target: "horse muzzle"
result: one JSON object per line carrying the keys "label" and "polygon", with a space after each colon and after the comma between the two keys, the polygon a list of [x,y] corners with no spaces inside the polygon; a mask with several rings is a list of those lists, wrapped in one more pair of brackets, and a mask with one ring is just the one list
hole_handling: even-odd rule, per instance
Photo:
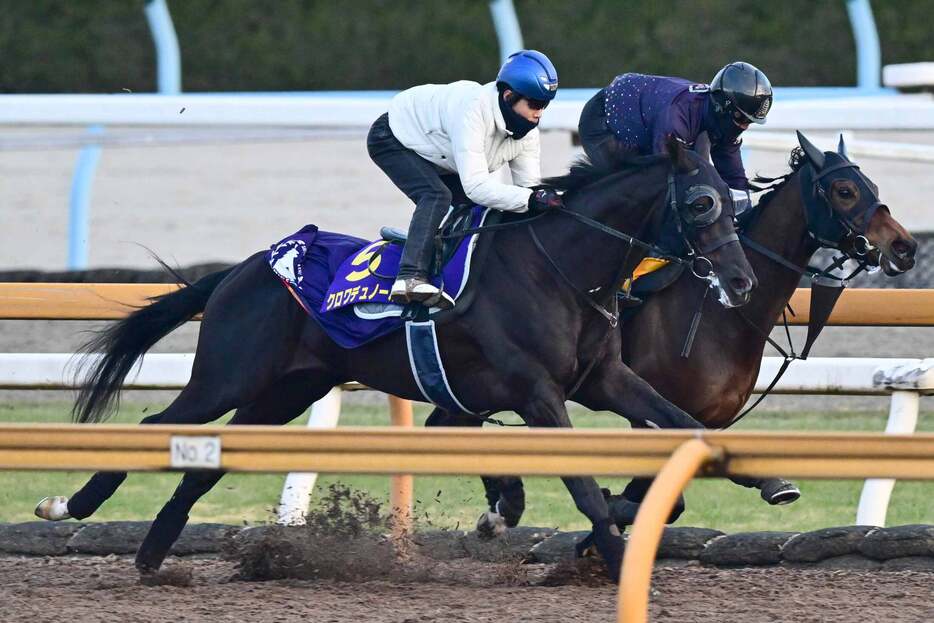
{"label": "horse muzzle", "polygon": [[917,242],[912,239],[899,238],[882,248],[879,264],[887,276],[895,276],[905,272],[913,268],[915,264],[915,257],[917,250]]}

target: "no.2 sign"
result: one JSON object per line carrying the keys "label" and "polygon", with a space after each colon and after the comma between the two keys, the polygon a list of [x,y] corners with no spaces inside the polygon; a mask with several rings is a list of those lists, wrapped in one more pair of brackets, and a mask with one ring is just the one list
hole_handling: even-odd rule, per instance
{"label": "no.2 sign", "polygon": [[175,469],[219,469],[221,462],[221,441],[219,437],[207,436],[171,436],[170,441],[170,466]]}

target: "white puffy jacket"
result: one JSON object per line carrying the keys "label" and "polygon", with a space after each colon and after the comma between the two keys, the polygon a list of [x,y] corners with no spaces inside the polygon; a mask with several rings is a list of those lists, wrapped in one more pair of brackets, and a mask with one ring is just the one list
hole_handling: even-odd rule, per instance
{"label": "white puffy jacket", "polygon": [[[458,174],[467,196],[478,204],[505,211],[525,212],[532,191],[527,187],[540,183],[540,148],[539,129],[534,129],[521,139],[511,139],[497,101],[498,93],[494,82],[483,85],[470,81],[459,81],[444,85],[422,85],[401,92],[391,99],[388,114],[389,125],[397,139],[405,146],[442,169]],[[515,186],[499,182],[490,174],[508,162]]]}

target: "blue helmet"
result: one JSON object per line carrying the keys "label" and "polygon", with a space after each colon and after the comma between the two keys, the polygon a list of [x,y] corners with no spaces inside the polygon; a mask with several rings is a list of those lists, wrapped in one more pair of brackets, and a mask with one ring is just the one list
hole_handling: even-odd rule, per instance
{"label": "blue helmet", "polygon": [[549,101],[555,97],[558,86],[558,76],[555,68],[547,56],[535,50],[522,50],[509,56],[496,77],[496,83],[506,83],[512,90],[526,98]]}

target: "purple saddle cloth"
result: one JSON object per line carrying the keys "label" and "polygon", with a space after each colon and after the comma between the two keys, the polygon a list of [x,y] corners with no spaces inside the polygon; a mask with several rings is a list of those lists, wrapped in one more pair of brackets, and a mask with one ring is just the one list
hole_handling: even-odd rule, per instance
{"label": "purple saddle cloth", "polygon": [[[337,344],[345,348],[358,347],[402,327],[401,306],[389,303],[389,291],[398,271],[403,246],[383,240],[370,241],[347,235],[319,230],[315,225],[307,225],[299,231],[273,245],[265,256],[271,268],[301,305]],[[432,281],[456,300],[464,292],[469,276],[470,261],[479,234],[473,234],[462,239],[442,270]],[[469,228],[483,225],[489,210],[475,205],[471,211]]]}

